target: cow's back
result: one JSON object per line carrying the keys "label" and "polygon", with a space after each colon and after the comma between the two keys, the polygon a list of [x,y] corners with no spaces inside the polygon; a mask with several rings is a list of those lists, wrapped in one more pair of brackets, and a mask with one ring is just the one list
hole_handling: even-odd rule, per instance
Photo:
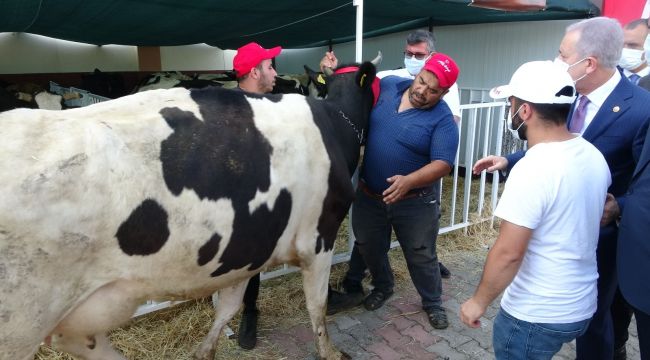
{"label": "cow's back", "polygon": [[[3,185],[0,196],[0,299],[0,319],[6,320],[0,335],[2,349],[46,336],[62,317],[97,288],[120,279],[139,283],[144,298],[197,296],[248,276],[244,269],[255,271],[272,262],[296,261],[296,252],[313,251],[313,244],[297,243],[297,238],[315,235],[317,222],[325,195],[330,162],[304,96],[247,97],[242,93],[212,88],[198,91],[181,89],[150,91],[78,109],[62,111],[17,110],[0,114],[0,181]],[[17,327],[35,329],[28,333],[8,333]]]}

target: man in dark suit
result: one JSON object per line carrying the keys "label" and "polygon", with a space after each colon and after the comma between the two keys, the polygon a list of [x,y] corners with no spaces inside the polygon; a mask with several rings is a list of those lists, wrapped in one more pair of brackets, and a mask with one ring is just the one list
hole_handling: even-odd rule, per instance
{"label": "man in dark suit", "polygon": [[636,319],[641,359],[650,358],[650,266],[648,260],[650,256],[650,214],[650,132],[645,140],[645,144],[627,192],[627,198],[620,224],[617,259],[619,286],[624,297],[633,308]]}
{"label": "man in dark suit", "polygon": [[650,75],[646,75],[646,76],[640,79],[638,85],[639,86],[649,91],[650,91]]}
{"label": "man in dark suit", "polygon": [[[623,45],[623,32],[619,23],[613,19],[598,17],[581,21],[568,27],[560,45],[557,61],[560,66],[565,67],[576,83],[579,96],[569,117],[568,126],[571,131],[580,134],[599,149],[607,161],[612,177],[601,225],[597,254],[599,275],[598,284],[598,307],[585,334],[577,339],[577,359],[612,359],[614,349],[612,324],[610,309],[617,285],[616,266],[616,244],[618,228],[615,220],[625,205],[626,191],[637,161],[640,155],[650,119],[650,93],[634,85],[621,75],[616,68]],[[520,152],[504,157],[489,156],[478,161],[474,167],[474,172],[510,169],[524,154]],[[589,181],[589,175],[585,173],[585,181]]]}

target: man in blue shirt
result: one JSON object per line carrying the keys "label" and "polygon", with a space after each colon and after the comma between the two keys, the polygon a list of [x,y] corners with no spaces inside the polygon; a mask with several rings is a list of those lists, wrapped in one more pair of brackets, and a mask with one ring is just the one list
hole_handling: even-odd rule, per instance
{"label": "man in blue shirt", "polygon": [[429,59],[420,73],[412,80],[391,76],[381,79],[381,94],[370,116],[370,127],[355,201],[352,208],[352,224],[357,246],[372,276],[373,291],[362,301],[367,310],[379,309],[393,293],[394,279],[388,257],[392,231],[394,230],[403,251],[413,283],[422,298],[422,304],[432,326],[441,330],[449,326],[446,314],[441,305],[441,280],[436,251],[436,242],[440,212],[438,180],[451,171],[457,150],[459,133],[451,111],[444,101],[440,101],[457,79],[459,70],[454,61],[446,54],[436,53]]}

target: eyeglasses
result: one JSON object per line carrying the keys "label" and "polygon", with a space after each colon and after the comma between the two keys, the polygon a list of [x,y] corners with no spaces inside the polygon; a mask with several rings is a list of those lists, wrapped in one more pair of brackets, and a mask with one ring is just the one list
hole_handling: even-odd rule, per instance
{"label": "eyeglasses", "polygon": [[418,60],[422,60],[426,58],[426,57],[430,55],[427,53],[413,53],[409,51],[405,51],[404,53],[405,57],[409,58],[409,59],[414,57]]}

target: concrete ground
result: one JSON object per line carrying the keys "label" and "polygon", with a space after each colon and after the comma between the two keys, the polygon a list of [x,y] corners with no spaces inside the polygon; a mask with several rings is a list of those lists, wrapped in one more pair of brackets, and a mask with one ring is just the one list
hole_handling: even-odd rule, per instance
{"label": "concrete ground", "polygon": [[[382,308],[375,311],[367,311],[361,307],[328,317],[328,329],[334,344],[354,359],[365,360],[434,359],[494,359],[491,336],[492,322],[498,310],[498,300],[491,305],[482,321],[482,328],[472,329],[462,324],[458,316],[460,306],[473,292],[480,279],[483,264],[483,260],[475,255],[461,255],[455,259],[449,260],[443,259],[445,264],[452,272],[451,278],[443,280],[443,305],[447,310],[450,326],[446,330],[433,330],[421,309],[418,295],[411,284],[404,289],[395,293]],[[259,355],[254,358],[262,358],[265,351],[264,347],[273,344],[273,349],[284,355],[283,359],[313,359],[315,352],[311,327],[307,323],[284,329],[260,329],[259,337],[263,340],[253,352]],[[627,345],[628,359],[633,360],[640,359],[634,321],[630,328],[630,340]],[[565,345],[553,359],[575,359],[575,344],[571,343]]]}

